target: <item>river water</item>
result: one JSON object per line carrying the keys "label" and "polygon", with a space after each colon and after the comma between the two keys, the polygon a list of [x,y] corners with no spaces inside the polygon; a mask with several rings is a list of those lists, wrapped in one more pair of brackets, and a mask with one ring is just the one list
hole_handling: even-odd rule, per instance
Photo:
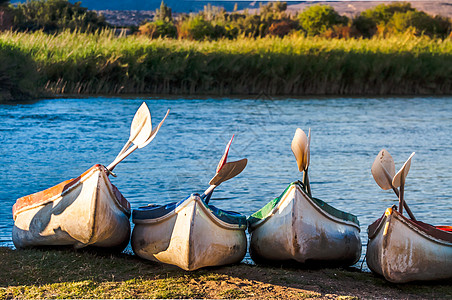
{"label": "river water", "polygon": [[182,199],[194,192],[204,192],[228,141],[235,134],[228,161],[248,158],[248,165],[242,174],[217,188],[210,202],[220,208],[237,211],[249,215],[283,192],[289,183],[301,178],[290,145],[296,128],[312,129],[310,178],[313,196],[322,199],[337,208],[357,215],[360,221],[364,256],[367,237],[367,226],[383,214],[384,210],[398,202],[393,192],[381,190],[373,180],[370,169],[376,155],[383,147],[392,154],[398,170],[412,152],[416,151],[406,183],[405,197],[417,219],[436,225],[452,224],[452,98],[347,98],[258,100],[236,99],[132,99],[99,98],[79,99],[50,99],[28,104],[0,105],[0,202],[0,246],[12,246],[11,235],[13,223],[11,208],[17,198],[45,189],[67,179],[76,177],[96,163],[110,164],[129,137],[129,127],[134,114],[142,102],[146,101],[151,111],[153,123],[157,124],[170,107],[171,112],[154,141],[145,148],[139,149],[116,167],[113,182],[131,203],[133,208],[150,203],[161,204]]}

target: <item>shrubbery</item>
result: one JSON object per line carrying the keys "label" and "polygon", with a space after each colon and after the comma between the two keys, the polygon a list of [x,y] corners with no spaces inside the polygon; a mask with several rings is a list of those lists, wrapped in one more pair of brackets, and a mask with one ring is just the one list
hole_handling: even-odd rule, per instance
{"label": "shrubbery", "polygon": [[396,33],[410,32],[416,35],[427,35],[431,37],[436,37],[445,38],[451,33],[451,22],[446,18],[437,16],[435,17],[429,15],[424,12],[415,10],[409,3],[393,3],[388,5],[382,4],[370,9],[363,11],[358,17],[353,20],[353,24],[362,37],[369,37],[377,33],[384,36]]}
{"label": "shrubbery", "polygon": [[[352,19],[339,15],[330,5],[313,5],[294,16],[286,13],[287,4],[283,2],[275,2],[260,6],[258,14],[251,14],[246,11],[240,13],[236,12],[229,13],[220,8],[207,5],[204,10],[196,14],[182,15],[176,20],[171,19],[171,10],[162,2],[160,9],[156,11],[154,22],[146,24],[139,32],[152,37],[164,36],[155,21],[164,19],[178,28],[177,38],[200,40],[213,40],[221,38],[233,39],[240,36],[245,37],[260,38],[268,35],[282,37],[296,32],[310,36],[321,36],[327,38],[370,38],[376,35],[385,36],[407,32],[416,35],[426,35],[433,37],[445,38],[451,33],[451,21],[439,16],[434,17],[415,9],[408,3],[403,3],[382,4],[364,11],[359,15]],[[169,37],[174,37],[173,35],[165,34]]]}
{"label": "shrubbery", "polygon": [[161,20],[157,20],[157,21],[145,23],[145,24],[140,26],[139,29],[140,34],[142,34],[148,36],[152,38],[160,38],[158,37],[167,38],[177,38],[177,29],[175,25],[171,22]]}
{"label": "shrubbery", "polygon": [[0,40],[0,103],[6,101],[36,97],[38,94],[38,74],[36,65],[31,56],[26,54],[16,45],[5,42]]}
{"label": "shrubbery", "polygon": [[[154,20],[143,24],[139,28],[138,33],[153,38],[177,38],[197,40],[214,40],[223,38],[232,39],[239,37],[261,38],[268,35],[282,37],[294,33],[311,36],[320,36],[328,38],[370,38],[376,35],[383,36],[408,32],[414,35],[426,35],[433,37],[445,38],[450,35],[452,27],[449,19],[438,16],[434,17],[414,8],[408,3],[400,2],[389,4],[382,4],[367,10],[350,20],[345,16],[341,16],[330,5],[312,5],[296,15],[286,14],[287,2],[272,2],[265,5],[261,4],[256,14],[251,14],[246,10],[242,12],[227,12],[222,8],[207,5],[204,10],[194,14],[180,14],[174,17],[171,9],[162,1],[160,8],[155,11]],[[68,29],[83,32],[91,32],[108,27],[103,17],[94,12],[82,7],[80,1],[73,4],[66,0],[34,0],[15,6],[8,6],[9,0],[0,0],[0,30],[9,28],[20,31],[29,31],[42,30],[47,33],[53,33]]]}
{"label": "shrubbery", "polygon": [[308,35],[312,36],[321,34],[337,25],[346,25],[348,22],[348,18],[339,15],[331,6],[323,5],[313,5],[308,8],[302,12],[298,15],[298,19],[302,28]]}
{"label": "shrubbery", "polygon": [[68,29],[72,30],[76,30],[80,32],[92,32],[107,27],[107,24],[102,16],[97,15],[97,13],[81,6],[81,2],[72,3],[66,0],[35,0],[20,4],[12,9],[13,20],[12,29],[20,31],[29,31],[42,30],[48,33],[53,33]]}

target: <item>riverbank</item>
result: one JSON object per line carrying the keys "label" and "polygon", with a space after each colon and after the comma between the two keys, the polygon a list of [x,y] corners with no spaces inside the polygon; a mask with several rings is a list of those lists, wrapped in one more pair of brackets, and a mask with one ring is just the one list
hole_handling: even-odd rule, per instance
{"label": "riverbank", "polygon": [[142,36],[116,36],[111,32],[96,34],[64,33],[56,35],[47,35],[41,32],[29,33],[2,32],[0,36],[0,62],[9,62],[0,66],[0,77],[9,92],[0,90],[0,96],[7,100],[27,97],[34,97],[38,94],[57,95],[63,94],[94,95],[149,94],[228,96],[235,95],[256,95],[263,93],[274,96],[340,95],[452,95],[452,39],[439,40],[408,35],[368,39],[327,39],[315,37],[291,36],[283,38],[270,37],[266,38],[210,41],[199,42],[195,41],[166,39],[152,40]]}
{"label": "riverbank", "polygon": [[109,255],[83,251],[35,250],[14,250],[2,247],[0,251],[0,259],[2,263],[0,270],[0,299],[55,298],[234,298],[321,299],[438,299],[452,297],[452,287],[450,283],[442,282],[423,284],[407,284],[399,285],[388,283],[383,279],[356,269],[324,269],[312,270],[290,267],[273,267],[242,264],[230,266],[203,269],[192,272],[186,272],[176,267],[159,264],[139,259],[131,254]]}

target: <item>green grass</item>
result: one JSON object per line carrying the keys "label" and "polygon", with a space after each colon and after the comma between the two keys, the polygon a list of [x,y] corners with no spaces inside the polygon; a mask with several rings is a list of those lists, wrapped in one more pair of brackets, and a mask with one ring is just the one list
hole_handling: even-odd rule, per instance
{"label": "green grass", "polygon": [[15,250],[0,247],[0,260],[2,264],[0,271],[0,299],[52,299],[97,298],[101,299],[172,298],[264,298],[287,299],[302,298],[323,299],[327,298],[352,299],[367,299],[378,295],[382,298],[437,299],[447,299],[452,297],[452,287],[448,281],[444,282],[401,284],[392,284],[369,273],[334,268],[313,270],[290,267],[285,268],[262,266],[252,266],[244,264],[215,268],[202,269],[192,272],[186,272],[176,267],[150,262],[129,254],[110,255],[84,251],[40,250]]}
{"label": "green grass", "polygon": [[283,38],[272,38],[206,41],[202,42],[166,39],[151,40],[143,36],[116,37],[108,31],[97,34],[85,34],[65,32],[57,35],[47,35],[41,32],[29,33],[4,32],[0,34],[0,45],[7,45],[19,50],[20,54],[32,60],[40,77],[38,81],[46,92],[57,94],[82,94],[115,95],[120,94],[247,95],[265,92],[271,95],[329,95],[452,94],[452,39],[443,40],[405,35],[383,39],[377,38],[368,40],[356,39],[326,39],[315,37],[292,36]]}

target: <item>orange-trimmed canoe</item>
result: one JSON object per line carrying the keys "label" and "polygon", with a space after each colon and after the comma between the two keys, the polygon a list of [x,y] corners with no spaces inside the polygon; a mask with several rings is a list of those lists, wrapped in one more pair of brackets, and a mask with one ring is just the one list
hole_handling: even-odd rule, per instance
{"label": "orange-trimmed canoe", "polygon": [[433,226],[419,221],[415,221],[407,218],[402,215],[394,208],[388,208],[383,216],[368,227],[368,232],[369,240],[367,248],[367,264],[372,271],[383,276],[389,281],[396,283],[402,283],[412,281],[422,281],[446,279],[452,278],[452,226]]}
{"label": "orange-trimmed canoe", "polygon": [[130,235],[130,204],[108,178],[109,172],[103,165],[96,164],[77,178],[68,180],[46,190],[20,198],[16,202],[13,207],[14,225],[12,235],[14,245],[19,248],[38,246],[72,246],[76,248],[91,246],[109,248],[113,250],[122,251],[128,243]]}

